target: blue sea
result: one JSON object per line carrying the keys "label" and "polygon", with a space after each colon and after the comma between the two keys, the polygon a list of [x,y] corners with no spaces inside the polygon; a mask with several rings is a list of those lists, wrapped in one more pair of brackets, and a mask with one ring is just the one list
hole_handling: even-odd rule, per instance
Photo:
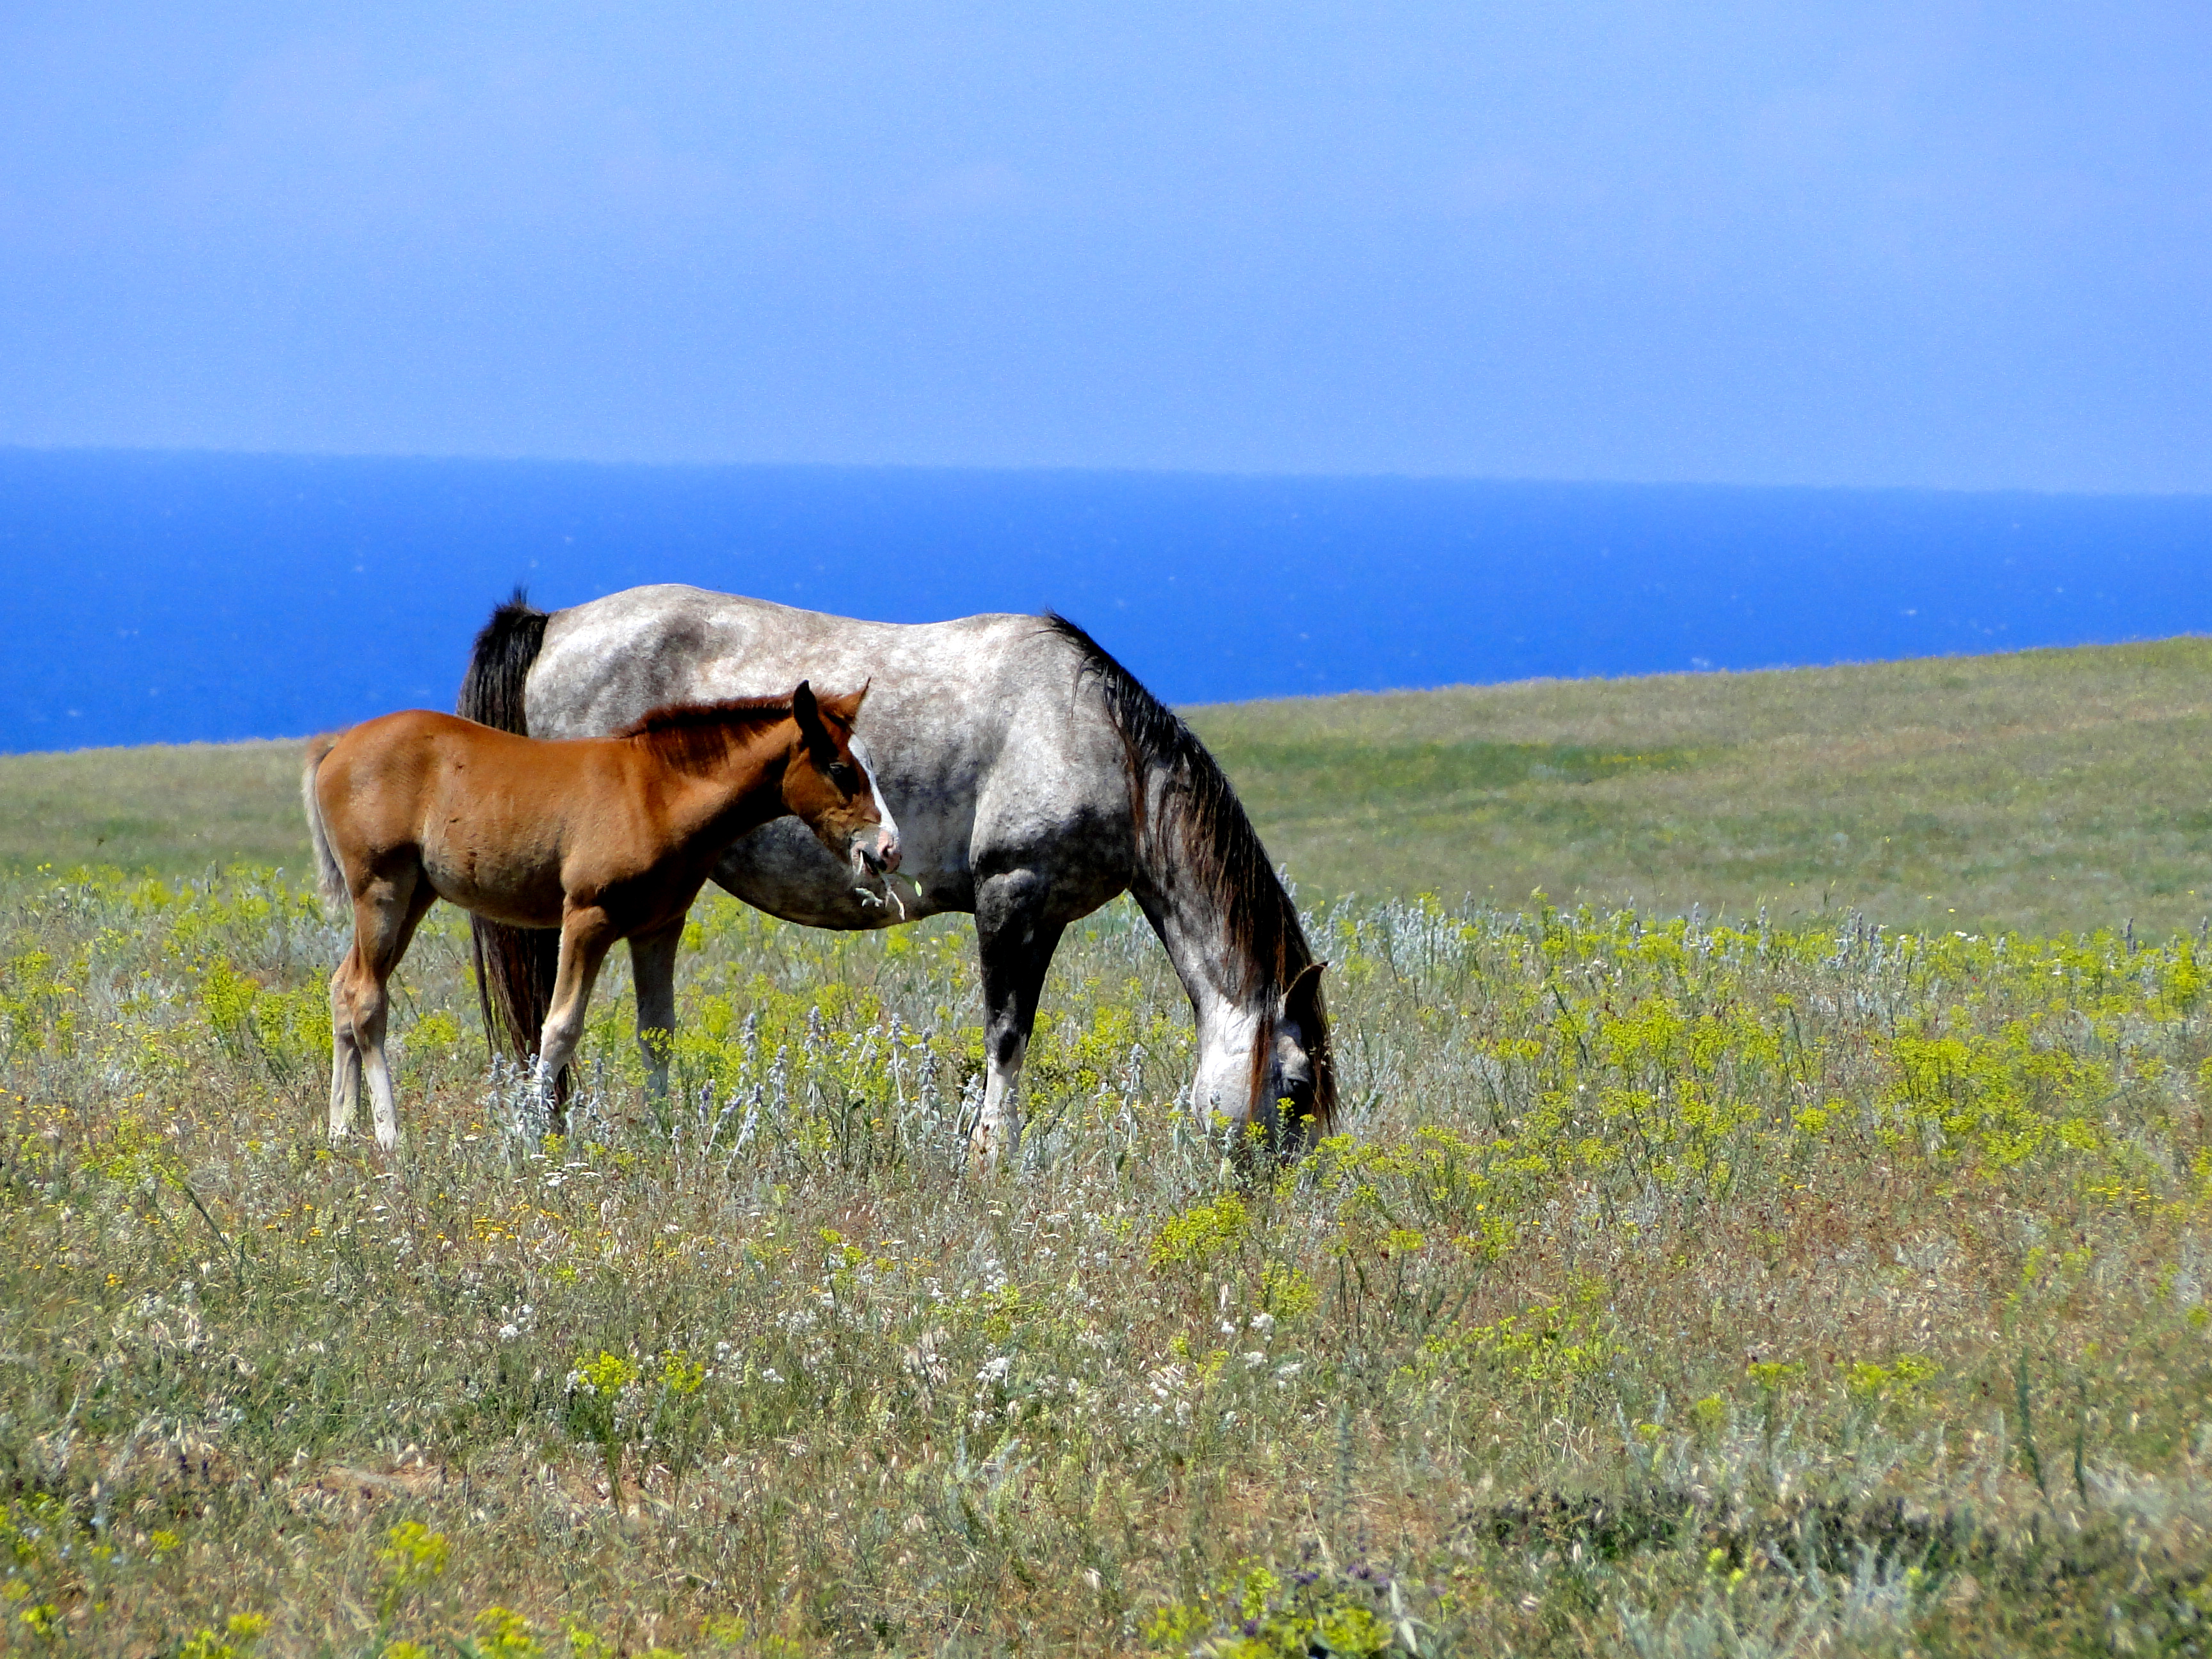
{"label": "blue sea", "polygon": [[518,582],[550,609],[642,582],[683,581],[862,617],[915,622],[979,611],[1058,610],[1083,624],[1166,699],[1180,703],[1463,683],[1871,660],[2212,632],[2212,499],[1086,472],[713,467],[0,450],[0,751],[304,734],[403,706],[450,707],[476,628]]}

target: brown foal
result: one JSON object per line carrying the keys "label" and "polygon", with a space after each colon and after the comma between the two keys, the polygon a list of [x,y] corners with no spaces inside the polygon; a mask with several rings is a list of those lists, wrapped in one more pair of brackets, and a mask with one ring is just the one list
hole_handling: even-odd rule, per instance
{"label": "brown foal", "polygon": [[396,1115],[384,1047],[389,979],[428,907],[439,897],[507,925],[561,930],[556,984],[538,1046],[537,1081],[543,1099],[575,1050],[592,985],[606,952],[620,939],[676,935],[716,861],[735,840],[776,817],[794,814],[859,877],[897,867],[897,831],[852,739],[852,726],[866,691],[817,699],[803,680],[789,697],[659,708],[613,738],[549,741],[514,735],[451,715],[417,709],[380,717],[309,744],[302,791],[325,896],[353,905],[354,941],[331,981],[334,1056],[329,1132],[337,1139],[351,1130],[366,1072],[380,1146],[397,1144]]}

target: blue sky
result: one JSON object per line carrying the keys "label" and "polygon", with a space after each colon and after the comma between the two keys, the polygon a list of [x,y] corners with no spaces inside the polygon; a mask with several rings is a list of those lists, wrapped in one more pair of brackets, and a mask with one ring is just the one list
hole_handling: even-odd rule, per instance
{"label": "blue sky", "polygon": [[1477,3],[730,4],[42,5],[15,0],[0,30],[0,444],[684,460],[1078,466],[1834,484],[2204,492],[2212,477],[2212,6],[2177,4]]}

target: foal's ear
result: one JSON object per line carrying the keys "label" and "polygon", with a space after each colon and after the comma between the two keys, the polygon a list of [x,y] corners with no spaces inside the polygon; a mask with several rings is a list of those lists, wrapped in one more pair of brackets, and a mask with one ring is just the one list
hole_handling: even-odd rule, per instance
{"label": "foal's ear", "polygon": [[1282,1007],[1283,1017],[1295,1020],[1303,1027],[1310,1028],[1317,1012],[1322,975],[1328,963],[1318,960],[1310,963],[1300,970],[1284,995]]}
{"label": "foal's ear", "polygon": [[793,714],[810,751],[818,763],[825,764],[837,757],[837,747],[823,720],[819,705],[808,681],[801,680],[791,696]]}
{"label": "foal's ear", "polygon": [[820,698],[818,706],[823,713],[849,727],[853,725],[872,683],[872,678],[859,690],[840,696],[831,696]]}

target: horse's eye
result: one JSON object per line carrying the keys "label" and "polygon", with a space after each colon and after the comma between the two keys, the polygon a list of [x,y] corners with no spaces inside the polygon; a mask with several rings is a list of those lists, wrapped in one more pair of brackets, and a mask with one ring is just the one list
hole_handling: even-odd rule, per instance
{"label": "horse's eye", "polygon": [[848,793],[856,792],[859,781],[857,774],[853,768],[842,761],[832,764],[828,772],[829,780],[840,790]]}

